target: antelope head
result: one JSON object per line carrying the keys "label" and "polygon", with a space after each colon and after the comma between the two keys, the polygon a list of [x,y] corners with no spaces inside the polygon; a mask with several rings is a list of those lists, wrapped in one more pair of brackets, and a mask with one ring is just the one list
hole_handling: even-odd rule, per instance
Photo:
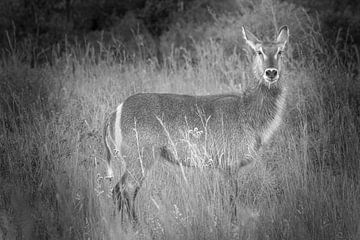
{"label": "antelope head", "polygon": [[248,46],[253,50],[253,56],[252,69],[254,77],[260,81],[259,83],[263,83],[269,87],[273,84],[279,81],[280,77],[281,78],[283,66],[282,57],[285,47],[289,37],[289,31],[287,25],[280,28],[276,41],[268,42],[264,42],[259,40],[256,36],[242,26],[242,31],[243,37]]}

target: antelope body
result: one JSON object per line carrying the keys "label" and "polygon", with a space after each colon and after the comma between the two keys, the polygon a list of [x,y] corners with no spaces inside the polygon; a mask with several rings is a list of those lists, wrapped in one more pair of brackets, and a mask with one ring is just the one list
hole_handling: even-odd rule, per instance
{"label": "antelope body", "polygon": [[[280,124],[285,103],[286,89],[286,79],[282,79],[283,73],[282,53],[288,40],[289,34],[288,29],[285,25],[279,31],[277,38],[274,42],[262,42],[250,32],[242,27],[242,33],[245,41],[252,49],[252,64],[250,74],[253,85],[241,95],[229,94],[198,96],[150,93],[141,93],[130,96],[116,108],[105,123],[104,132],[104,140],[106,148],[108,165],[108,176],[112,178],[113,174],[111,159],[120,159],[122,165],[120,182],[115,186],[114,192],[119,205],[119,211],[126,205],[130,219],[136,221],[134,202],[138,191],[148,172],[156,161],[166,161],[187,166],[197,165],[190,161],[191,150],[190,141],[211,158],[213,166],[224,167],[236,170],[253,162],[253,155],[258,152],[262,145],[266,144]],[[116,153],[120,158],[113,158]]]}

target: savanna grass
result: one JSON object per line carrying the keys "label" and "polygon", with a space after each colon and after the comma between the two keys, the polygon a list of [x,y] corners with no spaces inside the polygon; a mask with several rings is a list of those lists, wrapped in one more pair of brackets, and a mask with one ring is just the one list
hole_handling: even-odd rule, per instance
{"label": "savanna grass", "polygon": [[[15,50],[2,62],[0,72],[1,85],[0,102],[1,109],[0,156],[0,235],[10,239],[19,236],[39,239],[140,239],[360,239],[360,188],[358,182],[360,146],[359,135],[360,123],[359,96],[354,89],[359,86],[358,68],[360,63],[355,51],[349,48],[338,50],[325,45],[321,40],[320,35],[312,23],[304,23],[297,29],[306,32],[306,44],[296,46],[296,38],[291,39],[294,43],[289,55],[288,79],[290,91],[283,125],[261,155],[253,168],[242,171],[233,177],[237,182],[237,188],[215,170],[206,167],[183,169],[170,165],[159,165],[151,173],[139,194],[136,204],[140,222],[136,229],[121,223],[121,216],[114,214],[115,208],[111,196],[111,188],[117,179],[110,183],[104,180],[105,170],[104,152],[101,131],[106,114],[127,97],[135,92],[165,92],[203,94],[233,91],[242,92],[246,84],[246,78],[239,69],[245,70],[246,60],[239,58],[238,52],[234,51],[229,56],[220,44],[213,42],[194,45],[198,55],[196,63],[183,57],[180,65],[176,57],[169,57],[164,67],[159,69],[156,62],[147,59],[131,63],[115,61],[111,58],[95,59],[90,46],[79,57],[76,46],[68,46],[67,54],[55,56],[55,65],[46,65],[33,69],[22,63],[23,56]],[[197,164],[202,164],[201,151],[194,149],[194,156]],[[236,87],[232,80],[240,81],[240,88]]]}

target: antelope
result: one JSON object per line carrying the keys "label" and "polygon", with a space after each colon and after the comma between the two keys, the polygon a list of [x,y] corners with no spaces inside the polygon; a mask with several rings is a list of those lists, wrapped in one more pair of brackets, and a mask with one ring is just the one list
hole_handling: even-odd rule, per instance
{"label": "antelope", "polygon": [[281,123],[285,105],[286,89],[286,81],[283,77],[284,67],[283,54],[289,38],[289,31],[287,26],[282,26],[279,31],[275,41],[261,41],[246,28],[242,27],[242,34],[246,44],[250,47],[252,63],[250,64],[248,76],[251,83],[248,89],[242,94],[226,94],[199,96],[155,93],[140,93],[130,96],[111,113],[105,123],[103,136],[105,144],[107,158],[107,172],[109,179],[114,176],[112,159],[120,159],[122,167],[120,175],[120,180],[113,189],[113,196],[118,205],[118,210],[123,212],[125,206],[129,218],[133,223],[137,221],[134,204],[138,192],[149,170],[153,167],[155,162],[168,162],[179,165],[193,167],[194,165],[189,159],[189,146],[183,141],[184,133],[195,130],[196,136],[192,137],[194,144],[201,149],[207,150],[215,167],[224,166],[235,171],[254,162],[254,155],[268,142]]}

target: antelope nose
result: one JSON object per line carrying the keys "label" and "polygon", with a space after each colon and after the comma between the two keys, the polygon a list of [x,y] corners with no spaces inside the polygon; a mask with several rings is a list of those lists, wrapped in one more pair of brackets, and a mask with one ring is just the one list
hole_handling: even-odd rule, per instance
{"label": "antelope nose", "polygon": [[274,79],[277,77],[278,73],[277,69],[271,68],[267,69],[266,68],[265,74],[267,78],[269,78],[270,81],[276,80]]}

